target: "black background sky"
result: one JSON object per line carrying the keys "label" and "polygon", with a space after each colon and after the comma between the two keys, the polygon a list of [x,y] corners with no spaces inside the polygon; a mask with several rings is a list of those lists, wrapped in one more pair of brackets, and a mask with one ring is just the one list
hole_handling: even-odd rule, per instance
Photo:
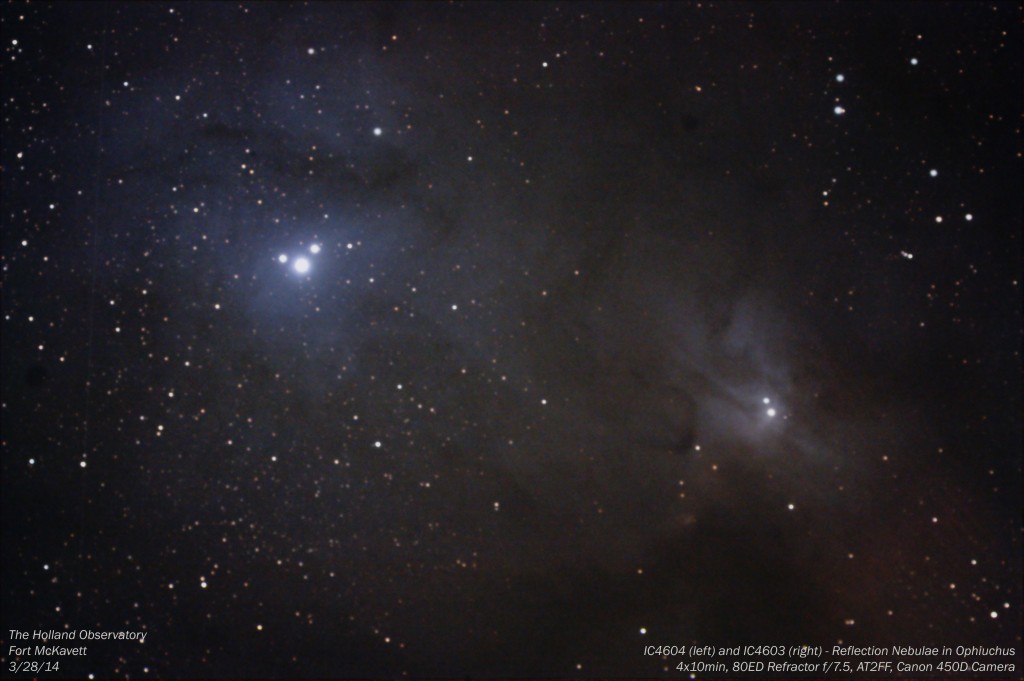
{"label": "black background sky", "polygon": [[1011,3],[335,4],[6,3],[2,16],[3,644],[6,675],[9,628],[147,630],[146,643],[97,643],[53,677],[600,675],[680,677],[668,662],[641,654],[645,644],[998,645],[1021,649],[1021,5]]}

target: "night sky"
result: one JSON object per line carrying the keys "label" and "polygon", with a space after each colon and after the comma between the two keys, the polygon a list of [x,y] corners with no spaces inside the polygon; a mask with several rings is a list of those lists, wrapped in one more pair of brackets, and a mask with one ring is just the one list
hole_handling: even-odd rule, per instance
{"label": "night sky", "polygon": [[102,641],[46,678],[516,676],[688,678],[670,660],[642,655],[646,644],[991,645],[1021,648],[1021,175],[1022,11],[1019,3],[335,4],[9,3],[2,7],[2,665],[8,677],[8,629],[147,631],[145,643]]}

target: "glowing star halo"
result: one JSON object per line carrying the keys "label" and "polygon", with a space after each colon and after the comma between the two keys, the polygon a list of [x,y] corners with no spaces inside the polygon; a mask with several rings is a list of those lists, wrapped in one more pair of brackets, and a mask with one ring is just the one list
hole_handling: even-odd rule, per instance
{"label": "glowing star halo", "polygon": [[300,274],[305,274],[309,272],[311,265],[310,261],[304,257],[300,257],[295,260],[293,266],[295,271]]}

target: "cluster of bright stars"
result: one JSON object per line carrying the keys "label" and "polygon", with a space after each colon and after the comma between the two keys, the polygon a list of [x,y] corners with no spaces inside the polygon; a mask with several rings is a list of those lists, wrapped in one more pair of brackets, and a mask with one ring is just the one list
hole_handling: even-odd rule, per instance
{"label": "cluster of bright stars", "polygon": [[[301,275],[307,274],[311,270],[312,262],[309,257],[302,255],[298,256],[293,259],[283,252],[277,256],[277,261],[282,264],[286,264],[292,261],[292,269],[297,273]],[[321,246],[315,243],[310,245],[308,250],[311,255],[316,255],[320,253]]]}

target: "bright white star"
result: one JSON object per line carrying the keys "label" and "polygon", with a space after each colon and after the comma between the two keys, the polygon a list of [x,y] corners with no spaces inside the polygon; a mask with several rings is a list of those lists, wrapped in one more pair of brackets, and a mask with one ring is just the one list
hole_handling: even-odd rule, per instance
{"label": "bright white star", "polygon": [[305,257],[301,257],[296,259],[293,266],[296,272],[300,274],[304,274],[309,271],[311,265],[309,260]]}
{"label": "bright white star", "polygon": [[285,254],[280,254],[277,259],[278,259],[278,262],[283,264],[288,262],[288,256]]}
{"label": "bright white star", "polygon": [[321,246],[318,244],[312,244],[309,249],[312,254],[318,254],[321,250]]}

